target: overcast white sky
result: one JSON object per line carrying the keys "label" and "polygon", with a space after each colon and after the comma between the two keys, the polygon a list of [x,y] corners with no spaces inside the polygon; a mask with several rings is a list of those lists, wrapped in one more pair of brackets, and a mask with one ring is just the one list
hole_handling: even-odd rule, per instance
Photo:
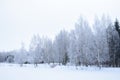
{"label": "overcast white sky", "polygon": [[20,48],[21,44],[21,42],[24,42],[27,48],[33,35],[38,33],[41,36],[48,36],[48,37],[53,39],[54,37],[60,30],[65,29],[69,31],[70,30],[74,28],[74,25],[75,23],[78,19],[81,14],[89,20],[89,22],[93,22],[91,21],[93,20],[95,15],[101,16],[104,12],[104,14],[109,14],[113,20],[117,17],[120,19],[120,9],[119,11],[120,5],[120,0],[0,0],[0,51],[7,51]]}

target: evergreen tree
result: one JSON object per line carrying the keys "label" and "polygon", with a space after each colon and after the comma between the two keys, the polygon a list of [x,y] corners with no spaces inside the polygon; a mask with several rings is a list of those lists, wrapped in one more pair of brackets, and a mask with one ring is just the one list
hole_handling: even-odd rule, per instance
{"label": "evergreen tree", "polygon": [[118,33],[120,38],[120,28],[118,20],[116,18],[115,25],[116,30]]}
{"label": "evergreen tree", "polygon": [[120,46],[117,44],[119,40],[119,36],[117,32],[114,27],[115,26],[109,25],[109,27],[107,29],[107,40],[109,48],[110,64],[109,62],[110,66],[111,66],[115,67],[116,65],[116,55],[118,51],[118,49],[116,49]]}
{"label": "evergreen tree", "polygon": [[116,18],[115,25],[114,24],[115,28],[119,35],[119,38],[117,39],[119,39],[117,43],[118,47],[116,47],[116,53],[115,57],[116,57],[115,61],[116,67],[120,66],[120,28],[118,20]]}

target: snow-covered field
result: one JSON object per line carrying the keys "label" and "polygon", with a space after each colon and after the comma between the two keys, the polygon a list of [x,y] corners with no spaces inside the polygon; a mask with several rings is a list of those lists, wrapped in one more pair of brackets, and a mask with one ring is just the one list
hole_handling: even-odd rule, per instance
{"label": "snow-covered field", "polygon": [[52,69],[50,65],[44,64],[38,65],[38,67],[34,67],[34,65],[25,65],[22,67],[19,66],[21,65],[11,64],[0,64],[0,80],[119,80],[120,78],[120,68],[104,68],[100,69],[96,67],[78,67],[78,69],[75,68],[77,67],[71,66],[57,66],[53,68]]}

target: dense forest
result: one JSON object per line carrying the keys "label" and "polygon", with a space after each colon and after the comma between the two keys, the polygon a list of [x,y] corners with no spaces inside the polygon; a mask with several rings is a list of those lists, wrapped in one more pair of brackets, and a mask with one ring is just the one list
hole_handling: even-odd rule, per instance
{"label": "dense forest", "polygon": [[24,44],[22,44],[21,49],[7,52],[0,52],[0,62],[3,63],[8,63],[27,64],[35,64],[52,63],[58,63],[63,65],[72,64],[70,65],[81,66],[90,66],[107,67],[120,67],[120,27],[119,22],[117,19],[114,21],[113,21],[107,16],[103,16],[100,18],[96,17],[92,26],[90,26],[88,22],[82,17],[81,16],[75,24],[75,25],[74,29],[69,32],[65,31],[66,30],[61,30],[59,34],[57,34],[54,40],[44,37],[40,37],[39,34],[33,36],[28,50],[25,49]]}

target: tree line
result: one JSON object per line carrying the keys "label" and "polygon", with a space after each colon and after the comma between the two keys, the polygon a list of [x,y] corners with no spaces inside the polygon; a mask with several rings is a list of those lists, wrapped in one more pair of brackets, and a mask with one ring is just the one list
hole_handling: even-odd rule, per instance
{"label": "tree line", "polygon": [[30,43],[29,50],[25,50],[24,45],[21,46],[21,49],[7,52],[0,52],[0,62],[16,63],[21,64],[34,64],[51,63],[57,63],[65,65],[68,64],[79,66],[81,65],[85,66],[89,66],[94,65],[100,67],[104,66],[109,67],[120,67],[120,29],[119,22],[116,18],[115,22],[111,22],[113,21],[107,16],[103,16],[100,18],[96,17],[92,26],[90,26],[86,19],[85,19],[82,17],[80,17],[78,21],[75,24],[75,25],[74,29],[69,32],[65,31],[66,30],[61,30],[59,34],[57,35],[53,41],[48,38],[44,37],[40,37],[38,34],[33,36]]}

